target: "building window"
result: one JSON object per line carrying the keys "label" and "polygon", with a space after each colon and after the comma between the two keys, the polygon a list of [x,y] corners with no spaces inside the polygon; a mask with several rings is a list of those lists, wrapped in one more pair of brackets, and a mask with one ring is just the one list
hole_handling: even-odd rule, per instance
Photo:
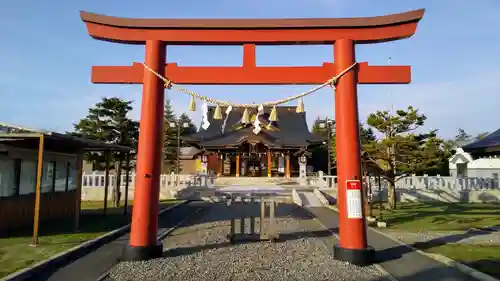
{"label": "building window", "polygon": [[22,195],[34,193],[36,188],[36,182],[37,166],[36,161],[32,160],[23,160],[21,163],[21,168],[19,190],[19,194]]}
{"label": "building window", "polygon": [[45,161],[44,160],[42,169],[41,186],[41,192],[44,193],[52,192],[54,189],[54,184],[55,170],[56,162],[54,161]]}
{"label": "building window", "polygon": [[54,188],[55,193],[56,192],[64,192],[66,191],[67,179],[67,166],[66,162],[58,162],[55,166]]}
{"label": "building window", "polygon": [[21,172],[21,166],[22,160],[18,158],[17,158],[15,159],[14,160],[14,172],[15,194],[13,195],[19,195],[19,191]]}
{"label": "building window", "polygon": [[[67,190],[69,191],[73,190],[76,190],[77,186],[77,172],[76,165],[72,164],[73,163],[68,162],[69,167],[68,180],[68,186]],[[90,176],[89,178],[90,182],[92,178]]]}
{"label": "building window", "polygon": [[70,162],[67,162],[66,165],[66,175],[65,186],[65,190],[67,193],[69,186],[69,179],[70,169],[71,165]]}
{"label": "building window", "polygon": [[15,161],[12,160],[6,157],[0,156],[0,197],[5,197],[12,196],[16,195],[17,191],[17,186],[15,178]]}

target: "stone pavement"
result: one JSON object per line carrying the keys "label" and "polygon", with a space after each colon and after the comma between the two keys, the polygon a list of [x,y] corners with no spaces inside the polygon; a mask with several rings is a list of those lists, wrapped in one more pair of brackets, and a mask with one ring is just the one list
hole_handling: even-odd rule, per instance
{"label": "stone pavement", "polygon": [[[279,204],[276,210],[276,219],[281,240],[277,242],[261,242],[229,244],[226,237],[229,232],[230,218],[245,215],[257,215],[258,209],[256,205],[235,204],[228,208],[224,203],[213,204],[211,209],[175,231],[164,240],[165,248],[164,258],[141,262],[127,262],[121,263],[113,269],[109,280],[122,281],[133,281],[194,280],[198,281],[211,280],[257,280],[316,281],[327,280],[350,281],[387,281],[391,280],[374,266],[358,267],[334,260],[332,254],[333,245],[337,242],[330,230],[326,229],[305,210],[292,204]],[[259,230],[260,220],[256,223]]]}
{"label": "stone pavement", "polygon": [[[457,269],[443,264],[410,249],[368,228],[367,232],[368,240],[368,244],[373,247],[377,251],[376,255],[380,265],[395,278],[400,281],[477,281],[476,279],[462,272]],[[338,229],[338,214],[332,210],[325,207],[307,209],[326,227],[333,229]]]}

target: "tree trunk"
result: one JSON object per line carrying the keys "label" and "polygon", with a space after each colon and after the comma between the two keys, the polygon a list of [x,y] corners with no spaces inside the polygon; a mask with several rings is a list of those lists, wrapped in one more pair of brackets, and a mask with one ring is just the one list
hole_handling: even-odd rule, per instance
{"label": "tree trunk", "polygon": [[121,166],[122,168],[121,153],[118,159],[118,160],[115,164],[115,173],[116,177],[115,184],[113,188],[113,197],[112,195],[114,207],[120,207],[121,193],[120,189],[121,183]]}
{"label": "tree trunk", "polygon": [[388,183],[389,183],[388,190],[388,199],[389,209],[395,209],[396,207],[396,191],[395,184],[394,180],[389,180]]}
{"label": "tree trunk", "polygon": [[371,203],[369,200],[368,191],[369,193],[369,176],[365,173],[364,179],[362,187],[363,188],[362,192],[365,217],[372,217]]}

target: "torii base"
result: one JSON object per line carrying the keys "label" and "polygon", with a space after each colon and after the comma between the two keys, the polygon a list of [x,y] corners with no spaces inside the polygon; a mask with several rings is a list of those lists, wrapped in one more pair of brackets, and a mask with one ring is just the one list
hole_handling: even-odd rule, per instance
{"label": "torii base", "polygon": [[124,248],[121,258],[121,261],[140,261],[153,259],[162,257],[163,253],[163,243],[158,243],[158,244],[150,246],[136,247],[128,245]]}
{"label": "torii base", "polygon": [[353,249],[343,248],[338,245],[334,245],[333,252],[334,257],[336,260],[348,262],[348,263],[359,266],[365,266],[372,265],[375,260],[375,251],[372,247],[368,246],[367,248],[363,249]]}

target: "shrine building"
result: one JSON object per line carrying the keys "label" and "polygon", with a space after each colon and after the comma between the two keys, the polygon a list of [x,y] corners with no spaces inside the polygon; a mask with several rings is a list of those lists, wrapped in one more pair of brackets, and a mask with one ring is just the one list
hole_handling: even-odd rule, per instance
{"label": "shrine building", "polygon": [[[218,176],[241,177],[299,177],[300,162],[305,169],[307,158],[311,156],[310,150],[316,146],[321,145],[326,140],[323,136],[310,132],[306,120],[306,113],[299,110],[294,106],[278,106],[274,108],[277,118],[270,118],[271,108],[264,108],[259,112],[255,109],[233,108],[225,118],[214,118],[216,107],[208,107],[208,127],[202,125],[197,133],[182,137],[184,143],[202,150],[202,165],[206,171],[214,170]],[[223,113],[226,108],[222,108]]]}

